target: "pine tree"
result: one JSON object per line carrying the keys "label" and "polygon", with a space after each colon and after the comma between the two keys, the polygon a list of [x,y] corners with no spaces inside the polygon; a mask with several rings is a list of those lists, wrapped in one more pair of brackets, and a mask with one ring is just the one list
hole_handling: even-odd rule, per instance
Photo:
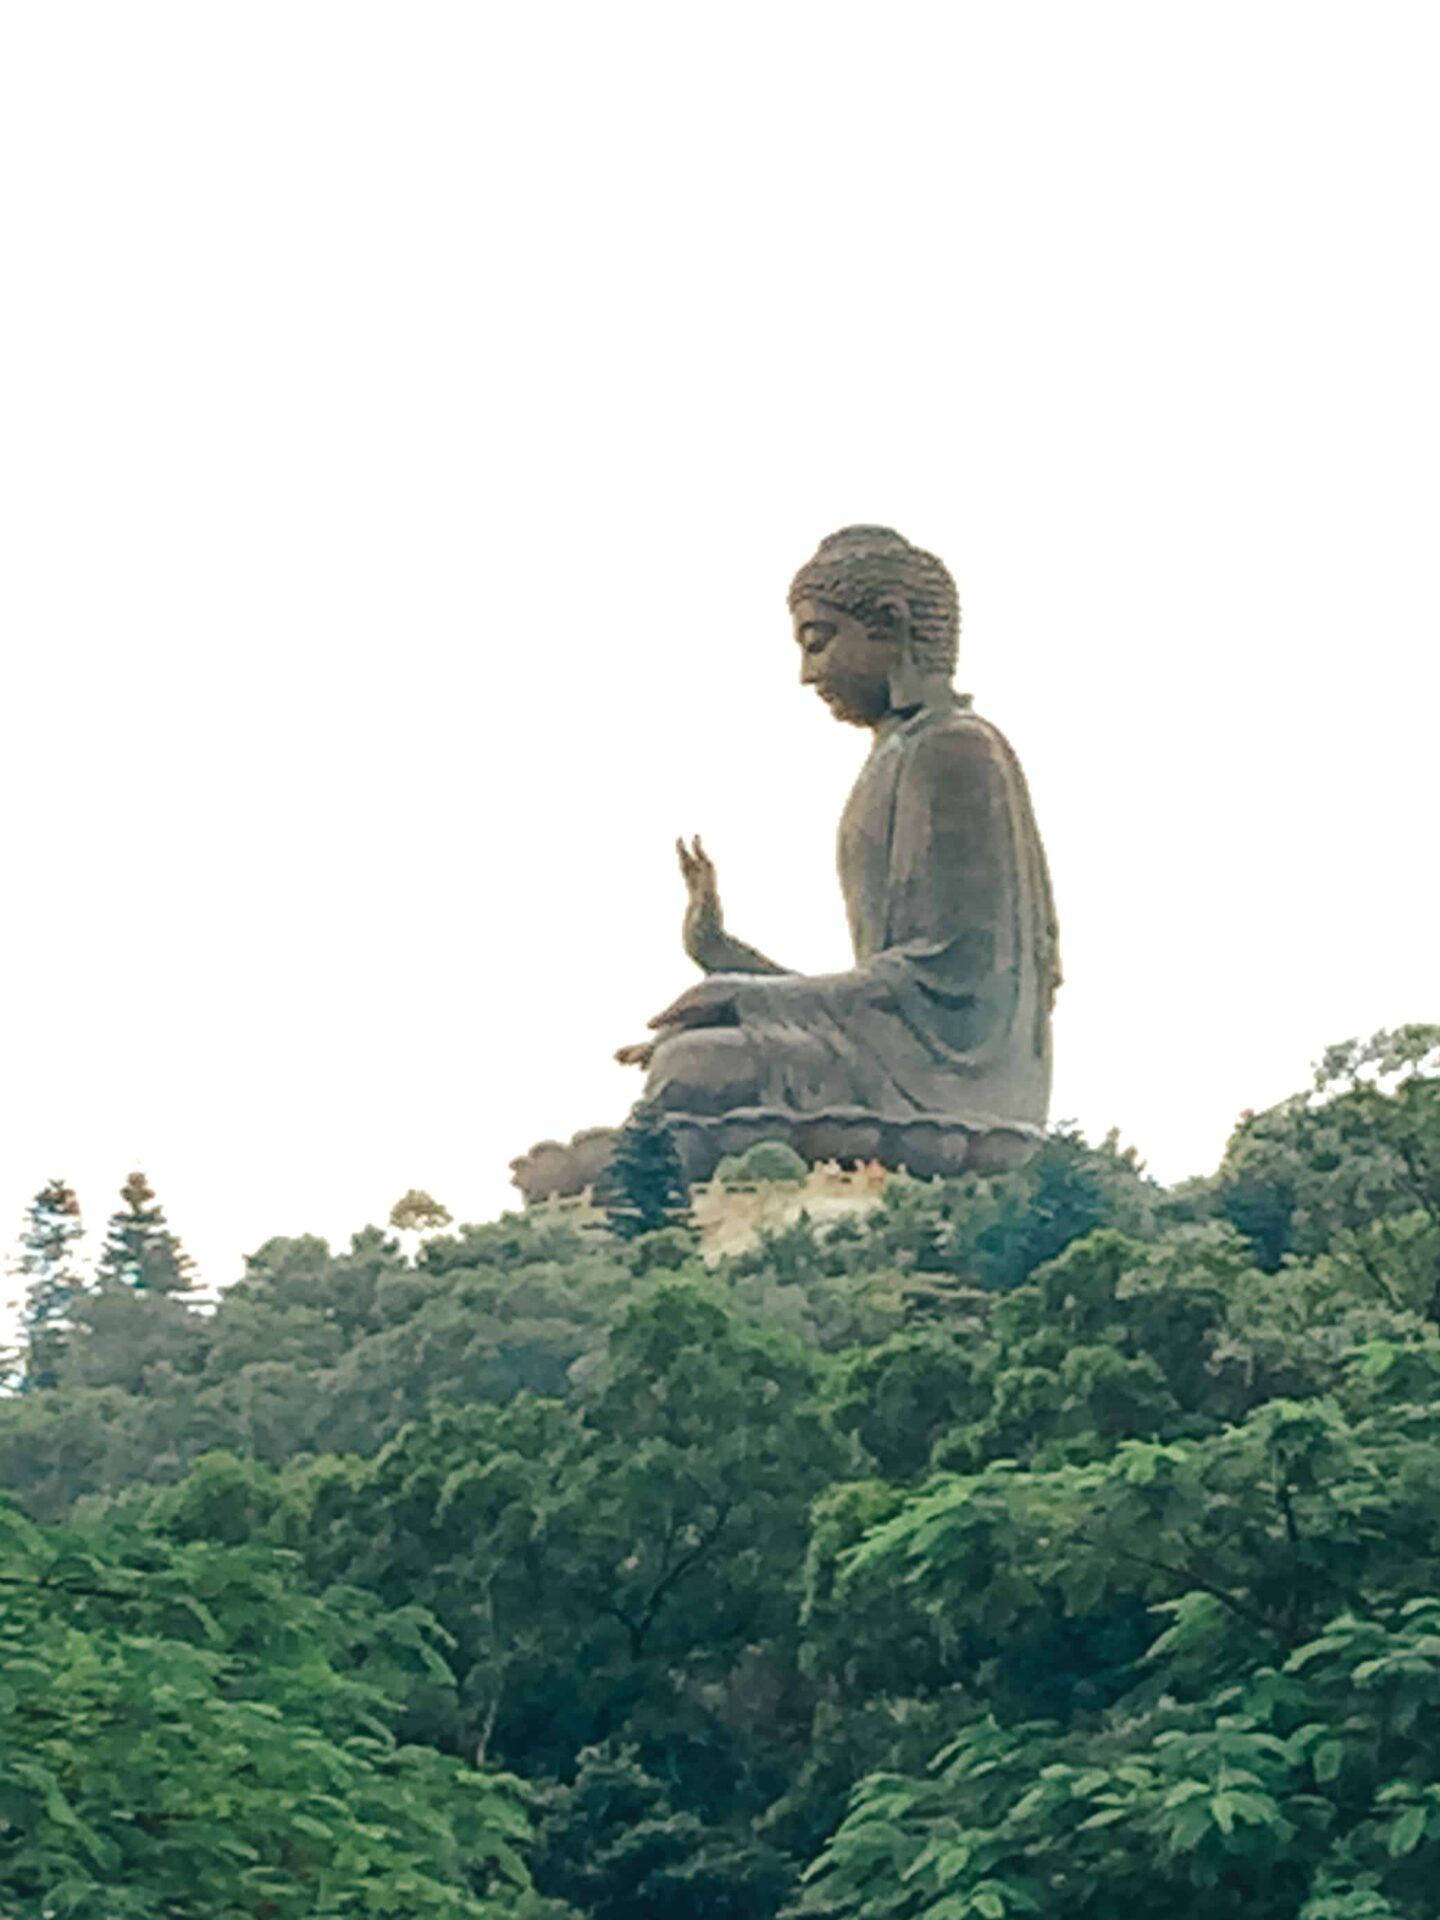
{"label": "pine tree", "polygon": [[101,1257],[97,1267],[97,1279],[102,1288],[126,1287],[133,1290],[166,1295],[186,1294],[197,1284],[192,1260],[168,1226],[164,1214],[145,1175],[138,1170],[130,1175],[120,1192],[125,1207],[111,1216]]}
{"label": "pine tree", "polygon": [[15,1271],[27,1282],[21,1318],[25,1339],[21,1385],[24,1390],[55,1387],[69,1334],[71,1311],[84,1286],[75,1262],[75,1246],[83,1233],[78,1198],[63,1180],[53,1179],[35,1196],[28,1211],[28,1225],[22,1241],[23,1250]]}
{"label": "pine tree", "polygon": [[666,1226],[685,1224],[688,1217],[689,1186],[671,1128],[661,1111],[651,1103],[638,1102],[617,1137],[612,1157],[599,1184],[596,1197],[606,1214],[613,1233],[626,1241]]}

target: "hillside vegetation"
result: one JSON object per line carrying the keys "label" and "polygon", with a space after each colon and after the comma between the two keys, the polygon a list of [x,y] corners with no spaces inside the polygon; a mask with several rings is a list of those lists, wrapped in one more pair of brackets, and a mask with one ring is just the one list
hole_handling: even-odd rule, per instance
{"label": "hillside vegetation", "polygon": [[1413,1027],[1329,1054],[1313,1090],[1239,1125],[1217,1175],[1164,1191],[1113,1140],[1096,1148],[1061,1128],[1021,1173],[941,1184],[893,1180],[874,1214],[820,1228],[805,1219],[710,1269],[681,1227],[621,1238],[538,1216],[428,1233],[416,1194],[407,1232],[268,1242],[214,1306],[205,1304],[145,1182],[129,1184],[94,1282],[72,1268],[76,1215],[60,1181],[38,1197],[26,1238],[27,1334],[0,1417],[0,1910],[11,1920],[326,1920],[330,1916],[543,1920],[1011,1920],[1115,1920],[1431,1920],[1440,1883],[1440,1029]]}

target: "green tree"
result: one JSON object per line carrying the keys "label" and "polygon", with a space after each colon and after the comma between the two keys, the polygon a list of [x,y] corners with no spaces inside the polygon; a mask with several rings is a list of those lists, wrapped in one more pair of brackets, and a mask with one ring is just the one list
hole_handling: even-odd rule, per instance
{"label": "green tree", "polygon": [[846,1356],[835,1378],[833,1413],[838,1428],[855,1434],[883,1476],[893,1481],[907,1480],[928,1469],[932,1447],[942,1434],[971,1420],[988,1407],[991,1395],[983,1381],[983,1350],[940,1329],[901,1332],[880,1344],[859,1349]]}
{"label": "green tree", "polygon": [[426,1920],[492,1920],[515,1911],[527,1881],[517,1849],[527,1833],[513,1784],[396,1739],[397,1705],[417,1679],[443,1667],[443,1641],[417,1608],[386,1614],[360,1593],[305,1593],[286,1561],[272,1552],[75,1532],[50,1536],[0,1509],[5,1574],[0,1583],[0,1690],[7,1718],[0,1752],[0,1905],[19,1920],[64,1913],[80,1920],[159,1920],[224,1913],[276,1920],[386,1913]]}
{"label": "green tree", "polygon": [[[937,1477],[899,1500],[870,1499],[868,1529],[811,1561],[813,1658],[834,1678],[950,1702],[951,1735],[928,1769],[909,1758],[868,1778],[810,1872],[802,1910],[857,1920],[936,1920],[1042,1912],[1066,1920],[1133,1908],[1191,1920],[1286,1920],[1385,1913],[1398,1920],[1427,1916],[1440,1846],[1440,1773],[1430,1715],[1440,1709],[1440,1602],[1433,1542],[1440,1523],[1440,1339],[1417,1314],[1370,1305],[1360,1272],[1249,1273],[1220,1238],[1192,1231],[1148,1248],[1105,1234],[1080,1242],[999,1307],[991,1323],[998,1426],[975,1471]],[[1267,1398],[1265,1376],[1288,1372],[1307,1397]],[[1124,1384],[1137,1360],[1154,1368],[1146,1393]],[[1236,1418],[1236,1371],[1254,1398]]]}
{"label": "green tree", "polygon": [[[688,1883],[679,1863],[693,1849],[737,1914],[773,1912],[777,1852],[752,1834],[774,1780],[807,1737],[809,1697],[797,1663],[799,1602],[811,1504],[842,1458],[817,1396],[817,1357],[790,1334],[753,1322],[699,1276],[641,1284],[620,1307],[603,1350],[587,1359],[568,1404],[519,1396],[505,1406],[449,1408],[408,1425],[372,1462],[326,1482],[301,1530],[315,1579],[361,1583],[387,1606],[421,1602],[451,1635],[455,1689],[428,1701],[427,1737],[463,1754],[483,1753],[533,1779],[573,1780],[583,1749],[624,1743],[663,1790],[657,1821],[670,1822],[646,1896],[682,1914],[685,1885],[698,1901],[701,1871]],[[616,1829],[598,1843],[613,1912],[650,1877]],[[572,1863],[542,1890],[573,1900],[576,1829],[552,1856]],[[601,1814],[590,1798],[567,1813],[590,1833]]]}
{"label": "green tree", "polygon": [[677,1811],[667,1785],[645,1769],[633,1751],[606,1746],[583,1750],[573,1780],[548,1794],[536,1865],[537,1878],[593,1920],[760,1920],[776,1911],[790,1880],[786,1861],[776,1848],[746,1833],[709,1825],[693,1811]]}
{"label": "green tree", "polygon": [[145,1175],[137,1170],[128,1177],[121,1190],[123,1206],[111,1216],[97,1270],[97,1283],[102,1289],[117,1287],[164,1295],[187,1295],[197,1284],[193,1263],[172,1231]]}
{"label": "green tree", "polygon": [[637,1103],[619,1134],[597,1195],[615,1235],[626,1240],[666,1227],[685,1223],[690,1189],[670,1126],[658,1107],[644,1101]]}
{"label": "green tree", "polygon": [[21,1313],[24,1347],[21,1387],[26,1391],[57,1386],[70,1328],[72,1311],[85,1286],[76,1261],[76,1247],[83,1234],[78,1197],[64,1181],[57,1179],[49,1181],[32,1200],[16,1272],[26,1285]]}
{"label": "green tree", "polygon": [[1232,1137],[1213,1187],[1213,1203],[1253,1244],[1262,1263],[1273,1271],[1288,1254],[1306,1258],[1328,1251],[1370,1268],[1373,1285],[1392,1294],[1397,1285],[1412,1291],[1431,1318],[1440,1321],[1440,1026],[1412,1025],[1328,1048],[1317,1070],[1313,1087],[1262,1113],[1246,1115]]}

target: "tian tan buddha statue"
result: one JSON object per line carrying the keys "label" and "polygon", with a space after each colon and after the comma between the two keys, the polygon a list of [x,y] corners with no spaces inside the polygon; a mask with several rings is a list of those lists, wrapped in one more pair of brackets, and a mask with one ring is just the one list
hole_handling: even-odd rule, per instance
{"label": "tian tan buddha statue", "polygon": [[[724,924],[715,870],[700,840],[676,843],[688,897],[682,932],[686,953],[707,975],[650,1022],[653,1039],[620,1049],[618,1059],[645,1069],[644,1097],[667,1114],[691,1179],[708,1178],[721,1158],[762,1139],[785,1139],[810,1160],[877,1161],[924,1176],[1015,1164],[1031,1151],[1046,1117],[1051,1072],[1050,1013],[1060,978],[1057,929],[1046,864],[1020,765],[1004,737],[953,690],[960,612],[953,578],[940,561],[884,527],[852,526],[827,537],[791,583],[789,597],[802,684],[813,688],[838,720],[869,731],[872,745],[839,824],[838,864],[855,957],[848,969],[815,977],[794,973],[732,935]],[[612,1132],[597,1130],[563,1147],[546,1142],[514,1167],[527,1198],[579,1190],[599,1173]]]}

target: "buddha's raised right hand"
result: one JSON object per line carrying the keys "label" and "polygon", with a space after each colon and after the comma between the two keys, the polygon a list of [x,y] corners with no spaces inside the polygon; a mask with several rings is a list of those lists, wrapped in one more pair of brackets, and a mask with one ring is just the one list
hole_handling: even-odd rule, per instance
{"label": "buddha's raised right hand", "polygon": [[677,838],[675,845],[688,896],[682,929],[684,952],[705,971],[717,970],[725,937],[716,869],[697,834],[688,846],[683,837]]}
{"label": "buddha's raised right hand", "polygon": [[687,845],[682,836],[675,844],[688,897],[681,935],[686,955],[706,973],[729,972],[774,974],[785,971],[758,951],[725,931],[715,868],[698,835]]}

